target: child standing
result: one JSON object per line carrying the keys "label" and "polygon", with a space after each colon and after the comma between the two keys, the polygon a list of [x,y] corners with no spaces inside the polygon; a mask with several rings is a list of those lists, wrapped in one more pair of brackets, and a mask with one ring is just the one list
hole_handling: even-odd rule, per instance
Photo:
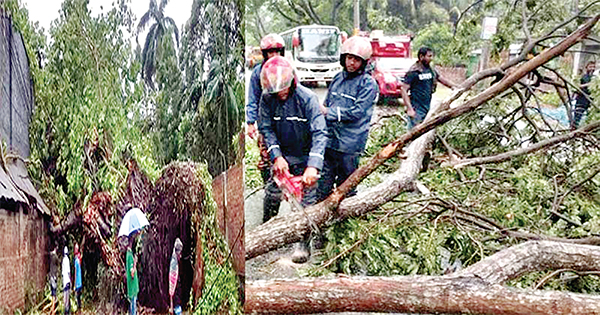
{"label": "child standing", "polygon": [[[174,309],[173,308],[173,298],[177,284],[178,278],[178,264],[181,257],[182,247],[182,243],[178,237],[175,241],[174,247],[170,263],[169,278],[169,285],[170,307],[170,313],[173,313]],[[181,309],[179,305],[176,306],[176,311],[181,312]]]}
{"label": "child standing", "polygon": [[77,300],[77,310],[78,314],[80,312],[81,304],[82,279],[81,258],[81,252],[79,251],[79,247],[77,243],[74,246],[74,258],[75,280],[75,289]]}

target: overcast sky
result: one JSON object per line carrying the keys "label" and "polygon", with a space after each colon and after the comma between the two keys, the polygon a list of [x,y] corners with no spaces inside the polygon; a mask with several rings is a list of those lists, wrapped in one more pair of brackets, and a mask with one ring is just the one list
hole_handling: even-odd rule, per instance
{"label": "overcast sky", "polygon": [[[21,0],[25,5],[29,12],[29,17],[31,21],[39,21],[40,25],[46,30],[47,36],[52,21],[58,18],[61,5],[64,0]],[[182,25],[184,25],[190,17],[193,0],[170,0],[165,8],[165,15],[173,18],[181,35],[182,29]],[[136,19],[135,24],[136,26],[140,18],[147,11],[149,7],[150,0],[128,0],[128,3]],[[112,4],[116,0],[89,0],[88,8],[90,9],[93,16],[95,16],[102,12],[106,12],[112,8]],[[158,4],[162,0],[157,0]],[[104,8],[101,11],[100,7]],[[148,26],[145,31],[147,32]]]}

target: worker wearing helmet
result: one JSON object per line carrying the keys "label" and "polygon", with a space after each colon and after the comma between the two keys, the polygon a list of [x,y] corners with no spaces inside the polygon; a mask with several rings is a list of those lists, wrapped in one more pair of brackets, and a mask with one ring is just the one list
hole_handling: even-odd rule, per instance
{"label": "worker wearing helmet", "polygon": [[263,63],[253,69],[250,80],[248,99],[248,103],[246,107],[247,134],[253,139],[257,138],[258,144],[260,150],[261,158],[258,164],[258,169],[260,170],[263,181],[266,183],[269,177],[269,160],[263,137],[257,134],[256,123],[258,116],[258,107],[262,93],[262,90],[260,82],[260,74],[264,63],[270,58],[277,56],[284,56],[285,50],[284,40],[279,34],[268,34],[261,39],[260,46],[263,56]]}
{"label": "worker wearing helmet", "polygon": [[[288,171],[293,175],[297,176],[301,175],[304,186],[302,205],[307,206],[316,202],[316,185],[319,172],[323,165],[323,156],[327,140],[325,119],[320,111],[317,96],[307,88],[297,84],[297,80],[292,66],[286,58],[277,56],[268,60],[263,66],[261,73],[261,81],[263,92],[259,107],[259,118],[258,122],[260,133],[264,136],[270,158],[273,163],[272,174],[284,174]],[[278,214],[282,193],[271,176],[267,183],[265,190],[264,209],[264,222]],[[298,243],[291,259],[297,263],[305,263],[310,256],[309,240],[307,236],[302,242]]]}
{"label": "worker wearing helmet", "polygon": [[364,150],[366,145],[373,108],[379,93],[377,82],[364,70],[372,54],[372,48],[369,40],[363,37],[353,36],[345,41],[341,49],[340,62],[344,70],[334,77],[331,83],[324,104],[320,107],[326,118],[329,140],[326,150],[324,166],[318,185],[318,201],[323,200],[331,193],[334,184],[339,186],[357,169],[360,156]]}

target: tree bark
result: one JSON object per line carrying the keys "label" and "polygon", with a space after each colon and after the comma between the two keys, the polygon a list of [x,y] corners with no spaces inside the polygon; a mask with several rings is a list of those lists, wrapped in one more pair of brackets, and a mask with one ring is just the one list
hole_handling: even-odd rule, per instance
{"label": "tree bark", "polygon": [[[246,259],[252,258],[290,243],[299,241],[304,235],[310,231],[310,221],[319,226],[329,223],[335,218],[350,215],[361,215],[392,199],[388,194],[377,195],[375,190],[350,198],[345,204],[338,208],[346,194],[388,159],[400,151],[406,144],[432,130],[436,127],[448,121],[466,113],[474,110],[502,92],[510,88],[531,71],[562,54],[569,48],[588,35],[600,17],[598,14],[556,45],[544,51],[530,60],[519,66],[499,81],[463,104],[457,107],[449,109],[449,102],[443,102],[441,106],[442,112],[436,113],[433,109],[427,119],[385,147],[363,166],[358,169],[337,189],[323,202],[308,208],[302,213],[294,213],[284,218],[277,217],[249,232],[246,237]],[[389,187],[381,188],[382,191],[391,192],[396,191],[396,195],[406,188],[398,186],[411,184],[410,178],[416,178],[416,174],[401,174],[407,175],[406,179],[388,182]],[[454,99],[465,90],[459,89],[448,99]],[[422,155],[414,158],[421,159]],[[494,70],[489,73],[498,72]]]}
{"label": "tree bark", "polygon": [[281,280],[253,281],[247,283],[245,312],[249,314],[300,314],[326,312],[394,312],[462,314],[467,313],[484,314],[600,314],[600,297],[596,296],[566,292],[510,288],[502,285],[506,280],[513,279],[527,272],[566,268],[576,271],[598,270],[600,266],[600,248],[596,246],[568,244],[548,241],[530,241],[501,251],[459,272],[445,276],[352,277],[319,278],[308,280]]}

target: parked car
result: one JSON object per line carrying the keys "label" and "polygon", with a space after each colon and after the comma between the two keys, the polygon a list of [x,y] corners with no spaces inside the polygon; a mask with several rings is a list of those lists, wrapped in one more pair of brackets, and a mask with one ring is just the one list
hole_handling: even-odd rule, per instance
{"label": "parked car", "polygon": [[392,57],[373,57],[374,68],[373,75],[378,84],[380,92],[380,99],[391,98],[401,98],[399,81],[403,79],[409,68],[416,62],[416,58]]}
{"label": "parked car", "polygon": [[411,56],[411,45],[412,37],[409,35],[396,36],[390,37],[383,36],[383,32],[374,30],[371,34],[371,44],[373,49],[372,62],[373,71],[372,74],[378,84],[380,92],[380,100],[400,98],[400,93],[398,81],[402,79],[410,67],[416,61]]}

